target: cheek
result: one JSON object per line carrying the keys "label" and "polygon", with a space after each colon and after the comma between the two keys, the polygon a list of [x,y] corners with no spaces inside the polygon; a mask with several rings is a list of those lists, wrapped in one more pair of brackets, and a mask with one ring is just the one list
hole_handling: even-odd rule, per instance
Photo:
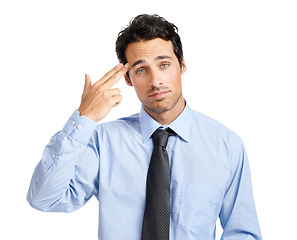
{"label": "cheek", "polygon": [[164,83],[165,83],[169,86],[173,87],[178,88],[181,86],[181,77],[180,73],[176,71],[171,71],[173,72],[168,72],[165,74],[163,79],[165,80]]}
{"label": "cheek", "polygon": [[132,80],[133,86],[136,93],[139,99],[143,98],[142,97],[146,92],[147,91],[146,86],[144,81],[140,81]]}

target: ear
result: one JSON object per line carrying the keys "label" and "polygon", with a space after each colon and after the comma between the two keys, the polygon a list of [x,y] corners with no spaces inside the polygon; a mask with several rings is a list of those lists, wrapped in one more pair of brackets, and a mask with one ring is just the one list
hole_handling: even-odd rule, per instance
{"label": "ear", "polygon": [[128,75],[127,76],[127,72],[124,76],[126,83],[128,86],[133,86],[133,85]]}
{"label": "ear", "polygon": [[181,67],[181,74],[184,74],[185,73],[187,68],[185,62],[184,55],[183,57]]}

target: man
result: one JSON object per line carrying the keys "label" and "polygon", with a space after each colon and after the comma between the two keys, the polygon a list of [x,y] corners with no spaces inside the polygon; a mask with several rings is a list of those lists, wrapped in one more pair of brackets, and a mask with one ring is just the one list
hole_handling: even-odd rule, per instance
{"label": "man", "polygon": [[[86,74],[84,89],[80,106],[69,119],[64,128],[54,136],[44,150],[43,157],[34,171],[27,198],[32,207],[45,211],[72,212],[81,207],[95,194],[99,202],[99,240],[137,240],[141,239],[180,240],[193,239],[206,240],[215,239],[215,227],[218,216],[224,230],[221,240],[262,239],[254,203],[248,161],[242,141],[236,134],[219,123],[191,109],[189,105],[184,99],[182,92],[181,75],[186,71],[181,42],[175,26],[157,15],[139,15],[130,22],[129,26],[119,33],[116,45],[117,55],[121,63],[108,72],[102,79],[92,85],[90,77]],[[142,105],[140,113],[115,121],[98,124],[122,99],[119,89],[111,88],[123,75],[128,86],[133,86]]]}

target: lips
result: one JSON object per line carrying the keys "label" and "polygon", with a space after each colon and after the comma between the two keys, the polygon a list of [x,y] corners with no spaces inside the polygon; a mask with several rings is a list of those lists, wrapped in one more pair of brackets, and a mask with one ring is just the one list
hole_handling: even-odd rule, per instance
{"label": "lips", "polygon": [[168,90],[164,91],[166,90],[161,90],[163,91],[155,91],[150,94],[149,93],[149,97],[154,98],[162,98],[166,96],[170,91]]}

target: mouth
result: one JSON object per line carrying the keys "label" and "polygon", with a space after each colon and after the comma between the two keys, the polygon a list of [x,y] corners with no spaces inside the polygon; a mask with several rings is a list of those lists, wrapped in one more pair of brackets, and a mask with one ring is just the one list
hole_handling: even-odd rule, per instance
{"label": "mouth", "polygon": [[163,98],[171,91],[168,90],[166,91],[155,91],[150,94],[149,95],[150,98],[156,98],[154,99]]}

